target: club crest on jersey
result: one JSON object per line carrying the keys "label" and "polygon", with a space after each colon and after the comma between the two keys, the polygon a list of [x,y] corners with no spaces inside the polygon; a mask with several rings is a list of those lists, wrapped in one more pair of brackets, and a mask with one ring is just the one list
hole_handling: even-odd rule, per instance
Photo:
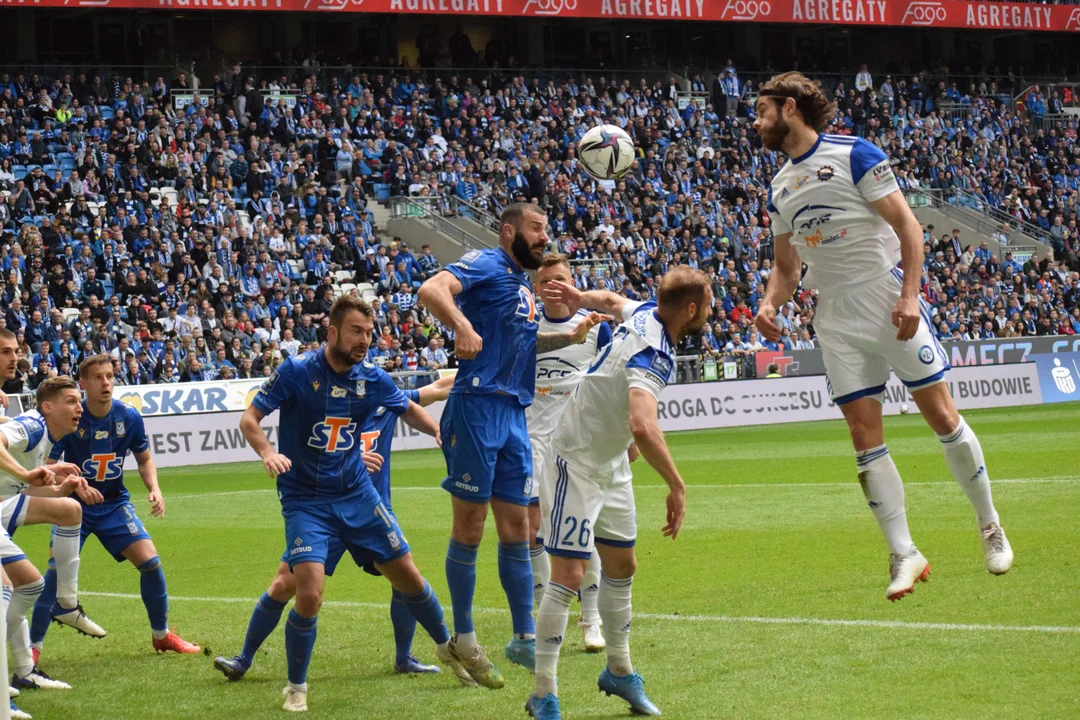
{"label": "club crest on jersey", "polygon": [[331,398],[343,398],[347,396],[348,392],[346,388],[334,386],[331,391]]}
{"label": "club crest on jersey", "polygon": [[799,189],[805,185],[810,180],[810,176],[801,176],[796,180],[795,185],[795,189]]}
{"label": "club crest on jersey", "polygon": [[360,397],[364,397],[366,393],[366,380],[357,380],[356,383],[355,390],[356,394]]}
{"label": "club crest on jersey", "polygon": [[125,436],[126,432],[125,423],[124,421],[119,421],[115,423],[115,431],[117,436],[121,437]]}
{"label": "club crest on jersey", "polygon": [[918,355],[920,361],[925,364],[931,364],[934,359],[934,352],[929,345],[925,345],[920,348]]}
{"label": "club crest on jersey", "polygon": [[100,430],[95,432],[95,439],[98,440],[107,439],[109,436],[109,432],[106,430]]}
{"label": "club crest on jersey", "polygon": [[817,172],[817,176],[820,182],[824,182],[828,181],[834,176],[835,172],[832,166],[826,165],[820,168]]}

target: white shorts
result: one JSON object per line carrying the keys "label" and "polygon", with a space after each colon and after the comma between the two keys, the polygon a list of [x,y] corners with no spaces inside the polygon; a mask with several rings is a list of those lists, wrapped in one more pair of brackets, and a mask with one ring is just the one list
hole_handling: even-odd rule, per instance
{"label": "white shorts", "polygon": [[530,438],[532,449],[532,457],[533,469],[530,499],[530,506],[539,502],[541,484],[547,482],[554,482],[556,473],[554,461],[555,457],[550,446],[550,441],[546,438]]}
{"label": "white shorts", "polygon": [[629,463],[625,461],[613,472],[599,473],[575,465],[573,459],[567,459],[556,453],[554,463],[556,471],[554,482],[540,483],[541,534],[547,552],[553,555],[589,559],[596,544],[624,547],[633,547],[636,537],[636,512]]}
{"label": "white shorts", "polygon": [[18,494],[0,503],[0,522],[2,522],[2,529],[0,529],[0,562],[5,565],[27,558],[25,554],[13,541],[11,537],[17,527],[24,523],[29,504],[27,496]]}
{"label": "white shorts", "polygon": [[900,295],[902,277],[901,270],[895,269],[877,283],[842,292],[822,294],[814,321],[826,368],[828,388],[833,401],[839,405],[864,397],[880,398],[890,377],[890,370],[912,391],[943,381],[945,370],[950,369],[946,352],[939,341],[933,328],[929,306],[920,298],[921,318],[916,334],[908,341],[896,341],[897,328],[892,324],[892,311]]}

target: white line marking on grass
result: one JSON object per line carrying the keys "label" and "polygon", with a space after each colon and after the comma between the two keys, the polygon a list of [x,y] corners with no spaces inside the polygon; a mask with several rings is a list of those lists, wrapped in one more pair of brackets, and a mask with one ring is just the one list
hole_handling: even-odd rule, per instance
{"label": "white line marking on grass", "polygon": [[[738,483],[688,484],[687,489],[792,488],[847,487],[856,485],[857,481],[853,476],[852,481],[844,482],[797,483]],[[1026,478],[991,479],[991,484],[1034,484],[1073,483],[1080,480],[1080,475],[1066,475],[1061,476]],[[233,491],[183,494],[166,496],[166,500],[172,500],[276,492],[273,488]],[[392,492],[403,492],[407,491],[422,492],[442,491],[441,486],[391,486]],[[905,483],[906,488],[929,486],[955,486],[955,481],[928,481]],[[649,489],[667,489],[667,485],[649,484],[635,486],[635,491]]]}
{"label": "white line marking on grass", "polygon": [[[838,627],[865,627],[869,628],[996,633],[1035,633],[1080,635],[1080,626],[1039,626],[917,622],[894,621],[886,620],[758,617],[754,616],[726,616],[635,613],[634,617],[639,619],[680,622],[739,624],[794,625]],[[169,600],[229,604],[253,604],[256,598],[198,597],[169,595]],[[323,603],[323,607],[386,609],[387,603],[354,602],[349,601],[328,601]],[[82,591],[81,595],[87,596],[142,601],[139,594]],[[508,614],[509,610],[496,608],[474,608],[474,612],[485,614]]]}

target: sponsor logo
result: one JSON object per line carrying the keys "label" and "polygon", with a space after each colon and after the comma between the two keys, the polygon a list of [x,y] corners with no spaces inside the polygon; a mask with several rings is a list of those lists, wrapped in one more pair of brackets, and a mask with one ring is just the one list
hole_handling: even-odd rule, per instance
{"label": "sponsor logo", "polygon": [[118,437],[125,437],[126,433],[125,421],[119,421],[115,423],[115,432]]}
{"label": "sponsor logo", "polygon": [[378,439],[381,434],[377,431],[366,431],[361,434],[362,447],[364,452],[374,452],[376,448]]}
{"label": "sponsor logo", "polygon": [[560,358],[539,358],[537,362],[536,381],[547,380],[551,380],[565,378],[573,375],[580,369],[575,365]]}
{"label": "sponsor logo", "polygon": [[805,185],[810,180],[810,176],[802,176],[796,180],[795,189],[799,189]]}
{"label": "sponsor logo", "polygon": [[672,364],[671,359],[664,355],[657,354],[654,358],[650,365],[650,369],[660,376],[665,378],[669,377],[672,369]]}
{"label": "sponsor logo", "polygon": [[294,543],[296,546],[300,546],[304,543],[303,542],[301,538],[297,537]]}
{"label": "sponsor logo", "polygon": [[578,0],[528,0],[522,11],[522,15],[529,14],[540,16],[556,16],[561,14],[565,10],[572,12],[576,10],[578,6]]}
{"label": "sponsor logo", "polygon": [[85,429],[81,428],[79,428],[78,433],[80,437],[83,437],[85,434]]}
{"label": "sponsor logo", "polygon": [[337,11],[344,10],[350,5],[359,7],[363,4],[363,0],[305,0],[304,9],[312,9],[318,11]]}
{"label": "sponsor logo", "polygon": [[645,378],[652,383],[657,386],[661,390],[665,388],[667,384],[666,380],[658,376],[652,372],[645,372]]}
{"label": "sponsor logo", "polygon": [[919,350],[918,357],[921,362],[928,365],[933,363],[935,355],[933,349],[928,345],[924,345]]}
{"label": "sponsor logo", "polygon": [[551,393],[554,387],[550,386],[545,386],[543,387],[536,387],[535,394],[545,396]]}
{"label": "sponsor logo", "polygon": [[814,248],[818,247],[824,239],[820,228],[818,228],[813,235],[804,235],[802,238],[807,247]]}
{"label": "sponsor logo", "polygon": [[91,481],[101,482],[120,479],[122,475],[123,457],[118,458],[115,453],[103,453],[101,454],[92,454],[90,458],[84,461],[80,469],[83,477]]}
{"label": "sponsor logo", "polygon": [[754,20],[758,18],[766,18],[771,15],[772,10],[771,3],[767,0],[728,0],[721,16],[721,19],[745,21]]}
{"label": "sponsor logo", "polygon": [[563,640],[563,635],[551,637],[545,639],[544,642],[547,644],[557,645],[561,645]]}
{"label": "sponsor logo", "polygon": [[95,439],[98,440],[107,439],[109,436],[109,432],[105,430],[95,431]]}
{"label": "sponsor logo", "polygon": [[328,416],[323,422],[315,424],[312,429],[312,434],[307,443],[310,447],[331,452],[347,451],[355,445],[355,433],[357,426],[351,418]]}
{"label": "sponsor logo", "polygon": [[980,466],[975,474],[968,482],[976,482],[985,472],[985,466]]}
{"label": "sponsor logo", "polygon": [[1067,21],[1064,29],[1067,31],[1080,31],[1080,8],[1073,9]]}
{"label": "sponsor logo", "polygon": [[923,0],[914,0],[909,3],[901,21],[901,25],[918,26],[927,26],[944,23],[947,19],[948,13],[943,3]]}
{"label": "sponsor logo", "polygon": [[301,553],[305,553],[312,552],[313,549],[312,546],[299,546],[290,550],[290,556],[294,556]]}
{"label": "sponsor logo", "polygon": [[479,492],[479,488],[475,485],[471,485],[460,481],[456,481],[455,485],[458,489],[463,490],[474,493]]}
{"label": "sponsor logo", "polygon": [[320,386],[320,382],[316,381],[313,381],[312,384],[313,385],[313,389],[317,391],[318,390]]}
{"label": "sponsor logo", "polygon": [[827,245],[847,236],[847,229],[845,228],[839,232],[831,235],[826,238],[822,241],[822,245]]}
{"label": "sponsor logo", "polygon": [[336,386],[331,389],[331,398],[343,398],[347,396],[348,392],[345,388]]}
{"label": "sponsor logo", "polygon": [[785,187],[782,191],[779,197],[780,200],[784,199],[790,195],[790,193],[789,189]]}
{"label": "sponsor logo", "polygon": [[820,168],[817,172],[817,176],[820,182],[824,182],[828,181],[834,176],[835,172],[832,166],[826,165]]}
{"label": "sponsor logo", "polygon": [[1054,363],[1055,367],[1051,370],[1055,385],[1059,391],[1065,394],[1072,394],[1076,392],[1077,386],[1075,379],[1072,376],[1072,372],[1066,367],[1062,367],[1060,359],[1054,358]]}

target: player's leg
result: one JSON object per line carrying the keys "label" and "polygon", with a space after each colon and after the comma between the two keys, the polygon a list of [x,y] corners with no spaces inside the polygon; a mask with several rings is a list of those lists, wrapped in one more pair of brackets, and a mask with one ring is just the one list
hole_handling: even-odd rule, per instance
{"label": "player's leg", "polygon": [[118,551],[114,550],[115,544],[112,536],[104,535],[99,529],[99,537],[106,549],[113,553],[114,557],[126,559],[140,571],[140,595],[146,609],[152,632],[152,645],[155,651],[162,652],[172,651],[183,654],[194,654],[200,652],[200,647],[183,639],[170,630],[168,623],[168,596],[166,582],[160,558],[153,542],[139,523],[138,529],[144,536]]}
{"label": "player's leg", "polygon": [[578,595],[580,600],[582,612],[578,625],[582,632],[583,646],[586,652],[599,652],[605,649],[605,642],[602,631],[602,625],[598,609],[598,599],[601,576],[601,562],[598,553],[594,552],[589,558]]}
{"label": "player's leg", "polygon": [[543,547],[543,539],[540,532],[541,520],[539,488],[546,479],[547,464],[546,459],[550,457],[550,449],[541,441],[530,438],[532,447],[533,472],[528,512],[529,528],[530,556],[533,579],[533,588],[534,606],[538,607],[543,596],[544,589],[550,577],[550,561]]}
{"label": "player's leg", "polygon": [[70,689],[70,685],[51,678],[35,665],[30,645],[29,626],[26,618],[43,587],[44,583],[41,575],[28,559],[16,556],[4,559],[4,570],[12,581],[13,589],[6,611],[7,639],[11,649],[12,659],[13,686],[17,689]]}
{"label": "player's leg", "polygon": [[22,513],[23,517],[16,521],[20,525],[52,524],[51,555],[50,570],[55,568],[55,603],[50,610],[52,619],[62,625],[68,625],[83,634],[99,639],[105,637],[106,633],[102,628],[87,617],[78,600],[78,577],[80,562],[80,553],[83,540],[81,529],[83,516],[81,504],[72,498],[55,498],[27,497]]}
{"label": "player's leg", "polygon": [[283,691],[283,710],[301,712],[307,710],[306,699],[308,689],[306,681],[307,672],[317,635],[317,618],[322,602],[325,578],[323,563],[314,558],[297,563],[292,566],[296,587],[294,607],[290,610],[285,629],[285,642],[288,670],[288,684]]}
{"label": "player's leg", "polygon": [[1003,574],[1011,568],[1013,561],[1013,552],[1002,528],[993,502],[990,481],[981,445],[978,438],[957,411],[947,385],[943,381],[911,391],[919,410],[941,443],[947,465],[955,479],[967,496],[975,511],[983,545],[986,567],[992,574]]}
{"label": "player's leg", "polygon": [[44,639],[52,620],[52,610],[56,600],[57,583],[55,565],[52,549],[52,539],[50,539],[50,549],[47,570],[44,576],[44,586],[41,594],[35,603],[30,622],[30,630],[31,646],[35,663],[39,660],[43,647]]}
{"label": "player's leg", "polygon": [[242,651],[232,658],[221,656],[215,658],[213,666],[222,673],[231,681],[241,680],[253,663],[257,651],[278,625],[285,607],[295,594],[295,581],[284,558],[279,564],[275,577],[259,599],[255,603],[246,633]]}

